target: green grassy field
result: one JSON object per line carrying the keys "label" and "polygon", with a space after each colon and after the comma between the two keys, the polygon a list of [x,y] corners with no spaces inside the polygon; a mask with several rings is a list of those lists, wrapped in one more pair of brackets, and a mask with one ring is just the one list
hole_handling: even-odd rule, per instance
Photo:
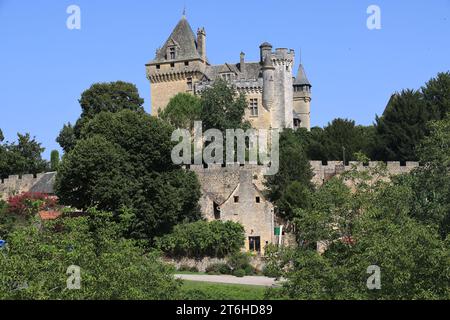
{"label": "green grassy field", "polygon": [[189,281],[183,281],[182,292],[185,299],[192,300],[263,300],[266,289],[265,287],[259,286],[243,285],[229,284],[213,283]]}

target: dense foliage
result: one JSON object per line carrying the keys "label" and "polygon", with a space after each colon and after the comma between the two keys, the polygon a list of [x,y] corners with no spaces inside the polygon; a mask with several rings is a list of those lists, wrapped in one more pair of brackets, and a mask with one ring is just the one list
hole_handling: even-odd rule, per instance
{"label": "dense foliage", "polygon": [[11,175],[36,174],[47,171],[49,167],[47,161],[42,158],[42,154],[45,150],[37,140],[31,137],[28,133],[23,135],[19,133],[17,134],[18,138],[17,142],[3,142],[3,134],[0,132],[0,157],[0,178],[5,178]]}
{"label": "dense foliage", "polygon": [[158,239],[157,246],[165,253],[171,256],[179,257],[179,256],[196,258],[208,256],[211,257],[222,257],[237,253],[244,245],[244,229],[240,224],[229,221],[225,222],[219,221],[205,222],[207,221],[198,221],[190,224],[182,224],[175,226],[173,232]]}
{"label": "dense foliage", "polygon": [[310,164],[306,156],[305,144],[302,138],[305,133],[303,130],[298,131],[286,130],[280,134],[279,151],[279,170],[277,174],[271,176],[267,176],[267,180],[266,185],[268,189],[268,198],[277,206],[280,216],[289,220],[292,216],[292,211],[289,198],[296,197],[303,200],[303,194],[312,188],[311,179],[313,176]]}
{"label": "dense foliage", "polygon": [[40,193],[27,192],[19,195],[10,197],[7,203],[7,210],[9,214],[25,217],[32,217],[36,215],[39,211],[46,210],[53,210],[57,209],[57,200],[53,197]]}
{"label": "dense foliage", "polygon": [[172,98],[169,103],[164,110],[159,113],[159,117],[164,120],[169,122],[173,126],[176,128],[183,128],[188,129],[192,131],[194,126],[194,121],[201,121],[201,98],[187,93],[179,93]]}
{"label": "dense foliage", "polygon": [[[269,252],[271,271],[282,270],[277,276],[283,276],[288,280],[281,291],[268,295],[295,299],[450,299],[450,289],[448,285],[450,278],[450,240],[447,227],[448,215],[448,204],[440,198],[449,191],[444,190],[436,197],[431,197],[424,203],[423,193],[434,192],[428,187],[436,179],[431,175],[423,175],[423,171],[433,170],[428,167],[421,169],[415,174],[398,177],[389,182],[386,178],[385,166],[381,165],[361,172],[355,169],[339,177],[334,178],[309,195],[310,201],[307,207],[294,209],[296,217],[294,218],[299,245],[298,249],[286,249],[282,252]],[[381,290],[369,290],[367,286],[368,275],[367,268],[374,265],[381,269]],[[450,179],[448,169],[442,178],[447,184]],[[317,244],[321,244],[325,250],[323,254],[317,252]],[[429,139],[434,140],[439,133],[434,132]],[[422,184],[413,183],[420,176]],[[450,130],[446,130],[446,136],[450,138]],[[444,129],[441,123],[438,128]]]}
{"label": "dense foliage", "polygon": [[78,139],[80,138],[82,128],[93,118],[98,114],[102,112],[110,112],[114,113],[123,110],[129,110],[140,113],[144,112],[143,106],[144,100],[140,97],[136,85],[121,81],[106,83],[99,83],[93,84],[90,88],[83,92],[79,101],[82,111],[81,115],[74,126],[69,123],[65,125],[58,136],[57,141],[65,152],[68,152],[74,148]]}
{"label": "dense foliage", "polygon": [[341,160],[352,161],[356,160],[356,154],[362,152],[372,160],[393,161],[415,161],[419,159],[417,148],[421,141],[429,132],[427,126],[429,121],[443,119],[450,110],[450,72],[440,73],[429,81],[419,90],[406,90],[393,94],[381,116],[376,117],[374,125],[366,126],[356,125],[354,121],[346,119],[335,119],[323,128],[315,127],[308,133],[304,135],[305,146],[308,159],[328,161]]}
{"label": "dense foliage", "polygon": [[[173,277],[173,270],[159,261],[157,255],[146,252],[134,245],[133,241],[120,238],[119,224],[112,222],[112,215],[91,210],[89,216],[60,219],[54,222],[46,222],[41,229],[31,226],[14,231],[9,237],[7,247],[0,252],[0,299],[91,299],[95,300],[126,299],[175,299],[178,295],[180,284]],[[71,290],[66,285],[73,283],[67,273],[70,266],[80,267],[81,285],[80,290]]]}
{"label": "dense foliage", "polygon": [[99,114],[86,124],[81,133],[80,139],[73,150],[65,155],[59,167],[55,188],[62,204],[84,209],[94,206],[100,209],[120,214],[125,206],[130,211],[128,235],[140,239],[146,239],[152,241],[153,237],[167,233],[178,223],[198,220],[200,216],[197,203],[200,196],[200,187],[195,173],[184,170],[180,167],[172,164],[171,157],[172,146],[171,135],[173,128],[161,120],[148,115],[127,110],[115,113],[105,112]]}

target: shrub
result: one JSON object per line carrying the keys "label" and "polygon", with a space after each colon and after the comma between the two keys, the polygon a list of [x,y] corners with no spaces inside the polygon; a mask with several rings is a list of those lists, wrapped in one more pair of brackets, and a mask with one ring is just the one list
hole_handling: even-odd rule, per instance
{"label": "shrub", "polygon": [[191,267],[189,265],[183,264],[178,268],[178,271],[183,272],[185,272],[190,271]]}
{"label": "shrub", "polygon": [[216,263],[210,265],[206,268],[206,272],[210,274],[232,274],[232,269],[225,263]]}
{"label": "shrub", "polygon": [[255,270],[254,269],[250,264],[250,258],[249,254],[240,252],[239,252],[232,255],[228,258],[228,264],[232,269],[233,270],[242,270],[244,271],[246,275],[251,275],[255,274]]}
{"label": "shrub", "polygon": [[244,229],[240,224],[229,221],[225,222],[219,221],[208,222],[204,221],[199,221],[193,223],[183,224],[175,226],[172,233],[157,239],[156,243],[158,248],[166,254],[173,257],[178,257],[182,256],[186,257],[199,258],[207,256],[212,257],[224,257],[224,256],[237,253],[244,244]]}
{"label": "shrub", "polygon": [[244,277],[246,275],[246,271],[242,269],[238,269],[233,271],[233,275],[237,277]]}
{"label": "shrub", "polygon": [[51,210],[57,208],[57,203],[56,199],[45,194],[41,193],[36,193],[29,192],[8,198],[8,212],[15,215],[20,216],[28,217],[32,216],[36,214],[42,210]]}

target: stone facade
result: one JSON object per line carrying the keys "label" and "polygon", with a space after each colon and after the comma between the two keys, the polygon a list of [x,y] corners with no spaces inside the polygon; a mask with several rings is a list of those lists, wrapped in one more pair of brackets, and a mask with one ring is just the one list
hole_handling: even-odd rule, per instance
{"label": "stone facade", "polygon": [[163,46],[157,50],[155,58],[146,65],[147,78],[149,79],[151,88],[152,114],[156,116],[159,112],[165,108],[172,97],[179,93],[186,92],[201,96],[202,91],[211,86],[217,78],[221,78],[226,80],[240,92],[246,94],[249,106],[245,115],[255,129],[265,129],[274,128],[278,129],[303,127],[310,130],[310,117],[311,85],[306,76],[303,65],[300,64],[296,77],[292,76],[295,60],[295,51],[282,48],[273,50],[272,45],[266,42],[260,46],[260,62],[245,62],[245,54],[241,52],[239,63],[231,64],[211,65],[207,57],[206,33],[204,28],[199,28],[196,36],[184,15]]}
{"label": "stone facade", "polygon": [[11,196],[19,194],[25,192],[35,192],[39,193],[52,194],[54,193],[53,188],[55,180],[56,174],[55,172],[46,173],[38,174],[36,176],[28,174],[21,176],[10,176],[6,179],[0,179],[0,200],[7,200]]}
{"label": "stone facade", "polygon": [[200,206],[204,217],[209,221],[216,220],[239,222],[245,228],[245,250],[259,253],[263,253],[266,245],[274,242],[274,207],[263,195],[262,190],[264,189],[263,184],[262,167],[255,166],[243,167],[237,165],[223,168],[220,166],[209,166],[207,169],[202,166],[191,166],[191,168],[198,176],[202,189],[202,196],[200,200]]}

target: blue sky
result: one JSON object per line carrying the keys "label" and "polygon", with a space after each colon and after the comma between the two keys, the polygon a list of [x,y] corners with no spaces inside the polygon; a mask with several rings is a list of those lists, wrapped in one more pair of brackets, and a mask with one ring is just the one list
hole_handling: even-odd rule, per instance
{"label": "blue sky", "polygon": [[[78,100],[82,91],[95,82],[122,80],[135,83],[145,101],[145,109],[150,112],[150,87],[145,75],[145,63],[153,58],[156,49],[162,45],[180,18],[186,4],[188,19],[194,30],[202,26],[206,27],[208,57],[211,63],[238,62],[240,52],[245,51],[247,60],[258,60],[259,45],[267,40],[277,47],[288,47],[302,53],[302,60],[313,87],[312,124],[322,126],[336,117],[350,118],[361,124],[371,124],[376,114],[382,114],[391,93],[406,88],[418,88],[439,72],[450,70],[450,0],[417,1],[353,0],[330,1],[268,0],[225,1],[199,0],[146,1],[140,0],[38,0],[34,1],[12,0],[0,0],[0,127],[8,140],[14,140],[17,132],[29,132],[46,146],[46,158],[52,150],[59,147],[55,139],[64,123],[76,121],[80,113]],[[370,30],[366,27],[367,7],[373,3],[381,8],[381,30]],[[81,30],[70,30],[66,28],[67,7],[74,4],[81,8]]]}

